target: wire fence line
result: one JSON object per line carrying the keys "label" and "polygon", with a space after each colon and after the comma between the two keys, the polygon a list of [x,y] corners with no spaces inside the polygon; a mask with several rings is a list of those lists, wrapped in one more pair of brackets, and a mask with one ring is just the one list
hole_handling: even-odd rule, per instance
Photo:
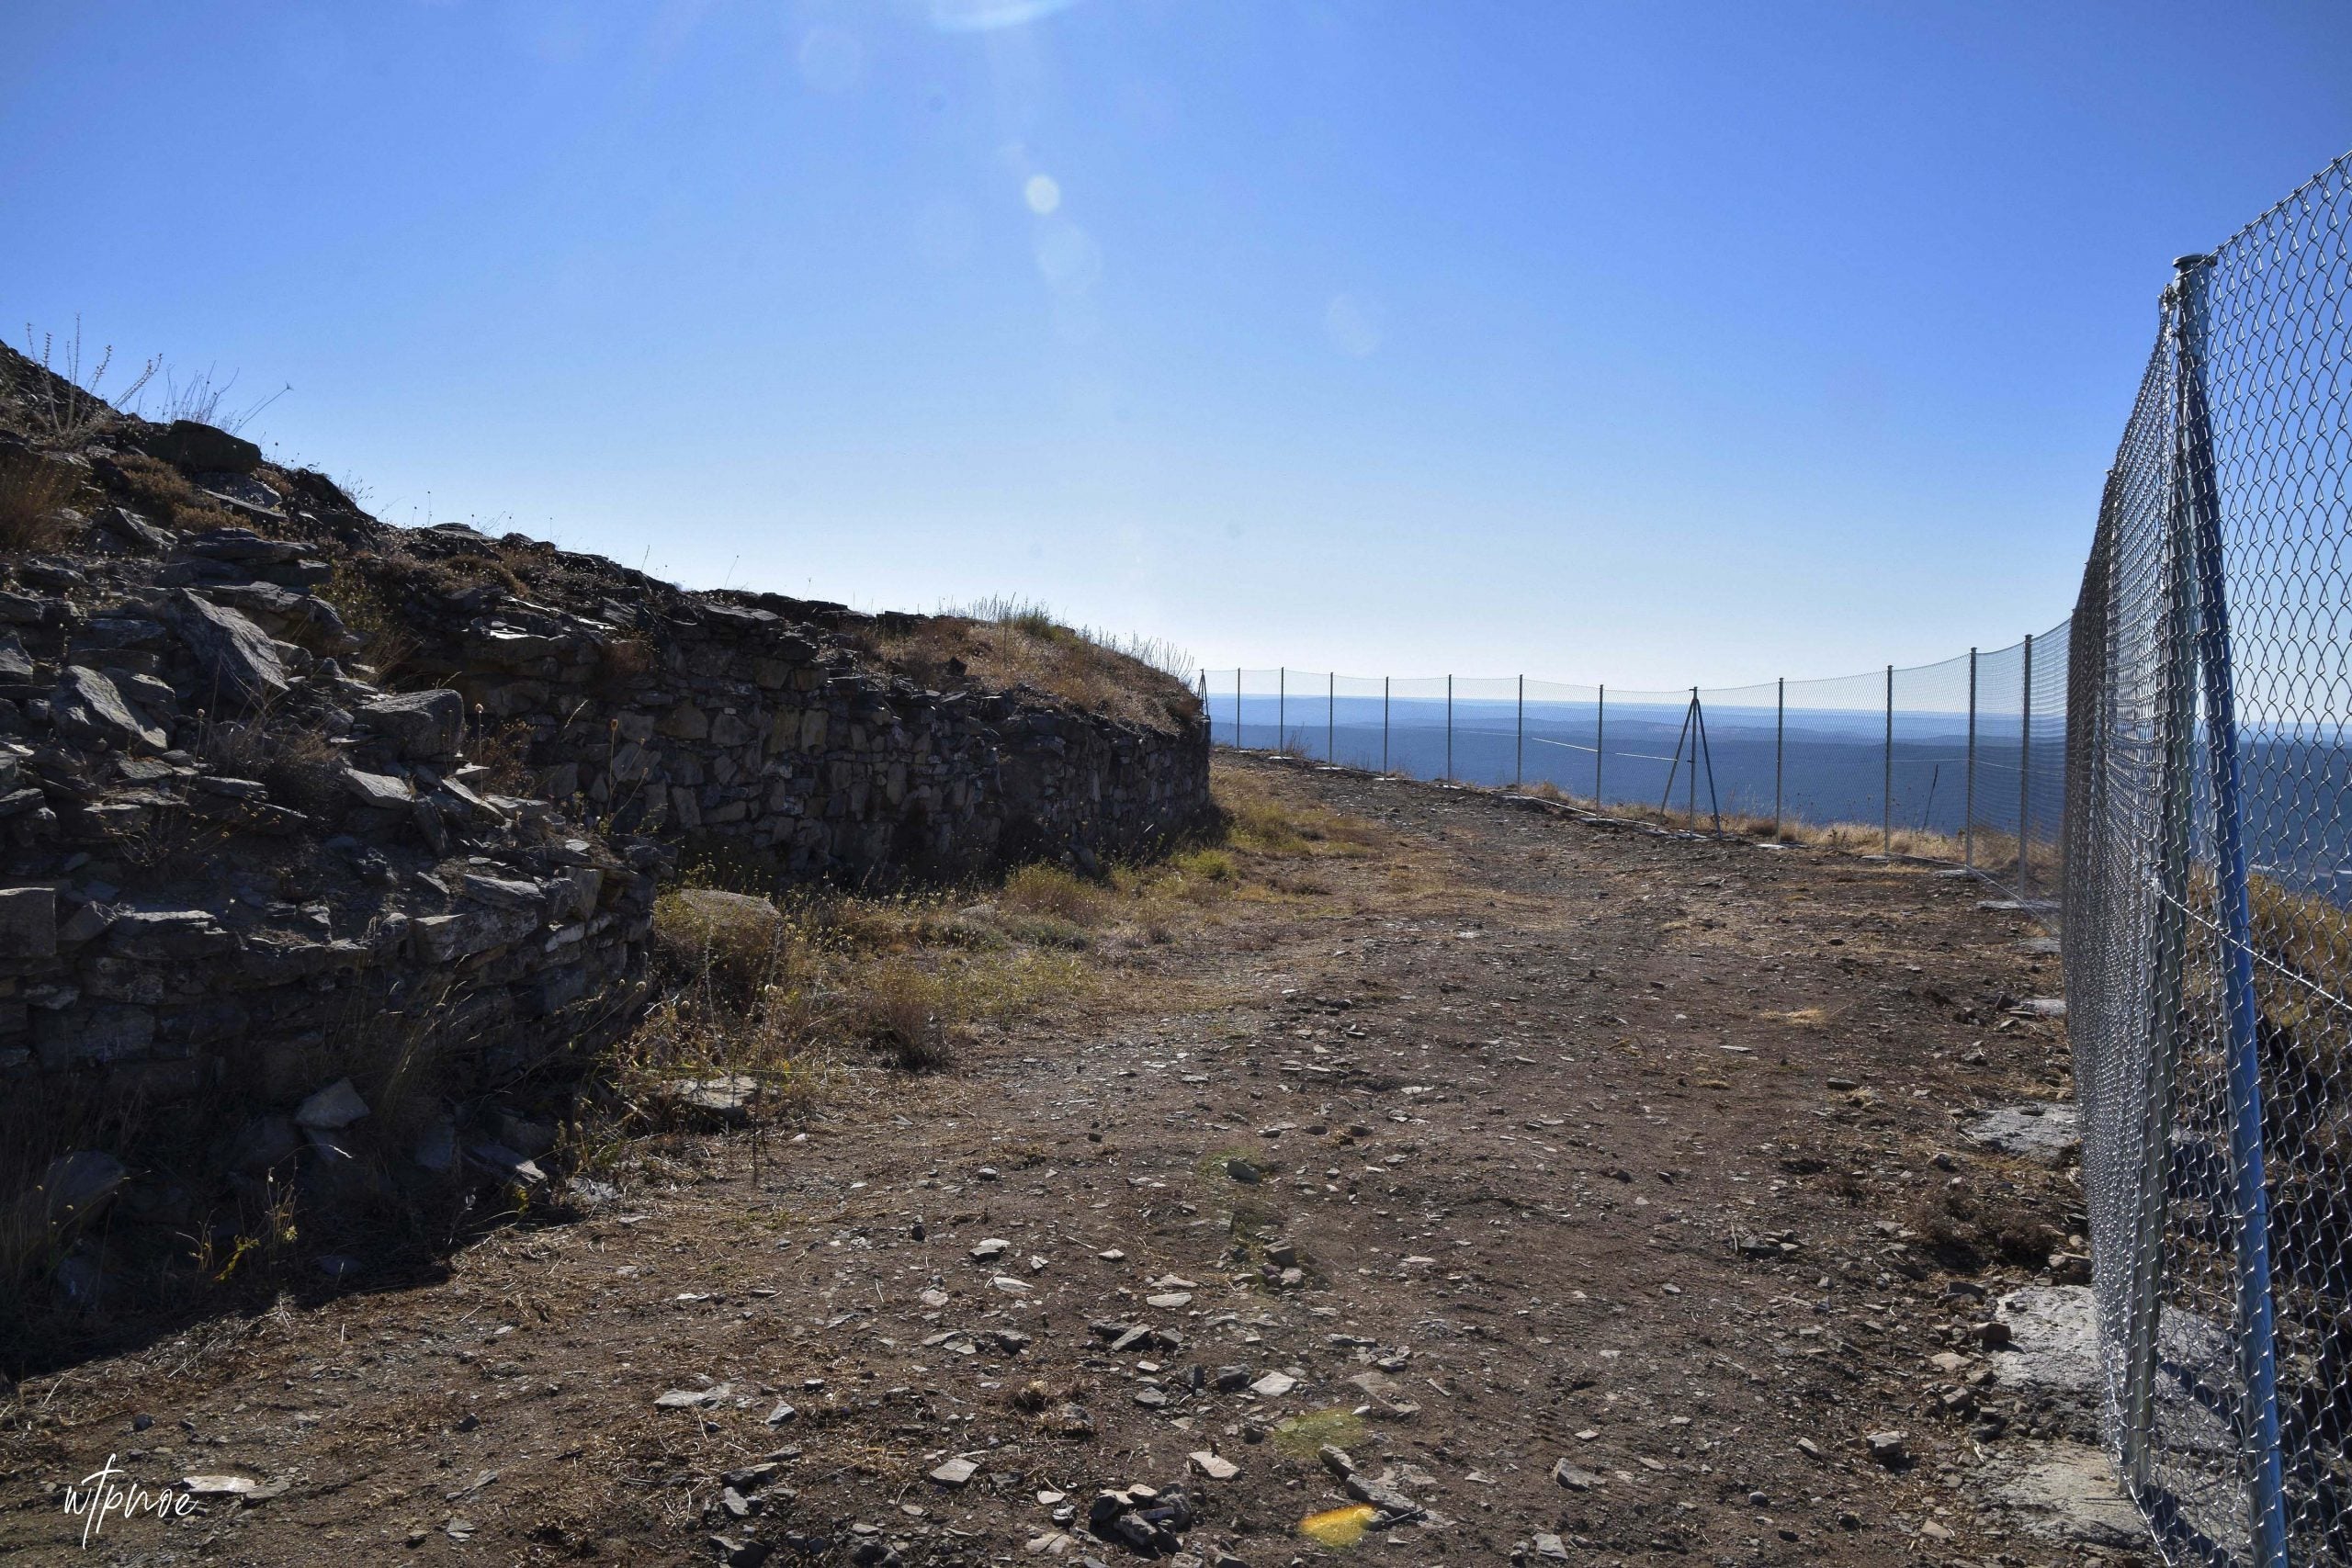
{"label": "wire fence line", "polygon": [[1216,743],[1426,779],[1520,788],[1545,785],[1601,809],[1642,807],[1679,817],[1691,829],[1785,834],[1836,828],[1875,840],[1879,852],[1945,860],[1983,875],[2053,925],[2061,909],[2069,623],[2006,648],[1968,653],[1934,664],[1817,680],[1776,680],[1744,686],[1634,689],[1512,677],[1367,677],[1292,669],[1203,671],[1199,688]]}
{"label": "wire fence line", "polygon": [[2112,1458],[2168,1562],[2267,1568],[2352,1560],[2352,155],[2347,154],[2209,254],[2183,258],[2160,302],[2158,336],[2110,469],[2074,615],[2018,645],[1915,668],[1736,688],[1633,691],[1524,680],[1357,678],[1283,670],[1210,671],[1201,681],[1216,739],[1427,778],[1553,786],[1600,805],[1678,812],[1691,828],[1874,824],[1883,851],[1948,855],[2064,923],[2068,1024],[2081,1108],[2104,1422]]}
{"label": "wire fence line", "polygon": [[2352,913],[2347,913],[2352,792],[2352,158],[2340,160],[2208,255],[2183,257],[2161,302],[2158,336],[2108,481],[2073,626],[2065,952],[2070,1027],[2080,1095],[2108,1428],[2116,1461],[2171,1562],[2275,1565],[2352,1562]]}

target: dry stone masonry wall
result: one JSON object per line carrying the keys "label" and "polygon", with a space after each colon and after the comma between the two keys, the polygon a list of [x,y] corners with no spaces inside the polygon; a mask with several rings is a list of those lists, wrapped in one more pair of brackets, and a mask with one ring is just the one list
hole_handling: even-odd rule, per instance
{"label": "dry stone masonry wall", "polygon": [[[1044,857],[1082,867],[1150,853],[1207,816],[1207,731],[1198,720],[1161,728],[1050,705],[1029,694],[932,690],[861,660],[851,629],[870,620],[836,607],[768,597],[609,596],[571,610],[492,588],[474,590],[437,607],[446,632],[420,659],[467,698],[475,732],[524,756],[537,791],[598,819],[802,877],[850,882],[967,875]],[[407,542],[424,557],[470,554],[490,542],[466,529],[433,529]]]}
{"label": "dry stone masonry wall", "polygon": [[543,801],[497,793],[460,754],[465,706],[455,692],[389,693],[344,671],[334,652],[349,641],[331,606],[308,592],[326,568],[302,547],[236,529],[173,539],[159,554],[15,560],[0,601],[0,1078],[87,1074],[167,1100],[229,1081],[267,1099],[308,1091],[309,1078],[364,1051],[400,1052],[412,1033],[478,1047],[492,1075],[608,1032],[628,1018],[641,985],[659,848],[606,840]]}

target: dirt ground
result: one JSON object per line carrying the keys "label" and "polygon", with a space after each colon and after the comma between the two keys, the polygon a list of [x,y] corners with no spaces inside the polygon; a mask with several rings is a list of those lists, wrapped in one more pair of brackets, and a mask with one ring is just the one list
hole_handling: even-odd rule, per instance
{"label": "dirt ground", "polygon": [[[2071,1174],[1987,1151],[1959,1131],[1972,1111],[2065,1096],[2063,1026],[2021,1006],[2058,991],[2056,964],[2022,915],[1981,908],[1983,885],[1846,854],[1674,836],[1485,795],[1260,760],[1218,762],[1377,826],[1372,852],[1315,861],[1284,900],[1236,906],[1141,953],[1112,989],[978,1039],[947,1073],[849,1070],[792,1125],[694,1140],[585,1214],[507,1224],[428,1270],[244,1317],[216,1317],[16,1389],[0,1438],[0,1555],[14,1562],[1130,1562],[1131,1542],[1190,1563],[1593,1562],[1838,1564],[2081,1562],[2102,1550],[2035,1535],[1985,1504],[1982,1478],[2064,1424],[1985,1372],[1986,1297],[2034,1280],[2084,1224]],[[69,1516],[66,1491],[111,1460],[126,1482],[235,1473],[261,1487],[168,1519]],[[1302,1535],[1303,1518],[1360,1502],[1375,1527],[1349,1545]],[[1103,1525],[1087,1529],[1099,1491],[1140,1485]]]}

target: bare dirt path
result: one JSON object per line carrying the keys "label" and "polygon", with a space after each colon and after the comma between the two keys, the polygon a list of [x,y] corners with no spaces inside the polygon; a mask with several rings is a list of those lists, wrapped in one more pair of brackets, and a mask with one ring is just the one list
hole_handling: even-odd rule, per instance
{"label": "bare dirt path", "polygon": [[[801,1562],[962,1563],[1138,1560],[1136,1549],[1253,1566],[1357,1556],[1396,1566],[1532,1561],[1849,1563],[2074,1561],[2084,1552],[1979,1511],[1973,1476],[2063,1424],[1996,1380],[1973,1325],[2082,1225],[2071,1178],[1971,1144],[1959,1115],[2064,1093],[2062,1030],[2015,1007],[2056,988],[2055,963],[1973,883],[1823,852],[1673,838],[1457,791],[1245,760],[1227,763],[1380,827],[1377,852],[1315,861],[1289,897],[1169,935],[1105,997],[983,1038],[951,1074],[851,1074],[800,1133],[704,1140],[585,1219],[500,1229],[429,1275],[196,1329],[23,1387],[0,1445],[0,1553],[12,1562]],[[236,1472],[285,1491],[171,1520],[111,1518],[86,1550],[62,1490],[112,1457],[130,1480]],[[1301,1536],[1304,1517],[1361,1503],[1375,1526],[1353,1547]]]}

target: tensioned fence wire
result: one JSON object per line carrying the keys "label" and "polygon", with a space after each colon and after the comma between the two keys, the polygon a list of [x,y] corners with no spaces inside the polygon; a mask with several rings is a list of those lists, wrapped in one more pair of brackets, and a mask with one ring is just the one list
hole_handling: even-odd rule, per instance
{"label": "tensioned fence wire", "polygon": [[[2352,161],[2340,161],[2207,257],[2186,258],[2163,300],[2157,341],[2109,476],[2077,608],[2066,687],[2065,886],[2069,1023],[2085,1122],[2085,1159],[2108,1433],[2115,1459],[2169,1562],[2273,1565],[2352,1562],[2352,1100],[2345,1094],[2352,1060]],[[2029,779],[2028,811],[2046,812],[2044,781]]]}
{"label": "tensioned fence wire", "polygon": [[2010,647],[1930,664],[1832,678],[1657,690],[1572,683],[1524,677],[1364,676],[1293,668],[1204,671],[1202,690],[1216,743],[1422,779],[1522,789],[1543,785],[1603,811],[1639,807],[1711,830],[1719,819],[1734,830],[1836,829],[1856,848],[1953,862],[1977,870],[2054,925],[2063,857],[2066,631],[2061,627]]}

